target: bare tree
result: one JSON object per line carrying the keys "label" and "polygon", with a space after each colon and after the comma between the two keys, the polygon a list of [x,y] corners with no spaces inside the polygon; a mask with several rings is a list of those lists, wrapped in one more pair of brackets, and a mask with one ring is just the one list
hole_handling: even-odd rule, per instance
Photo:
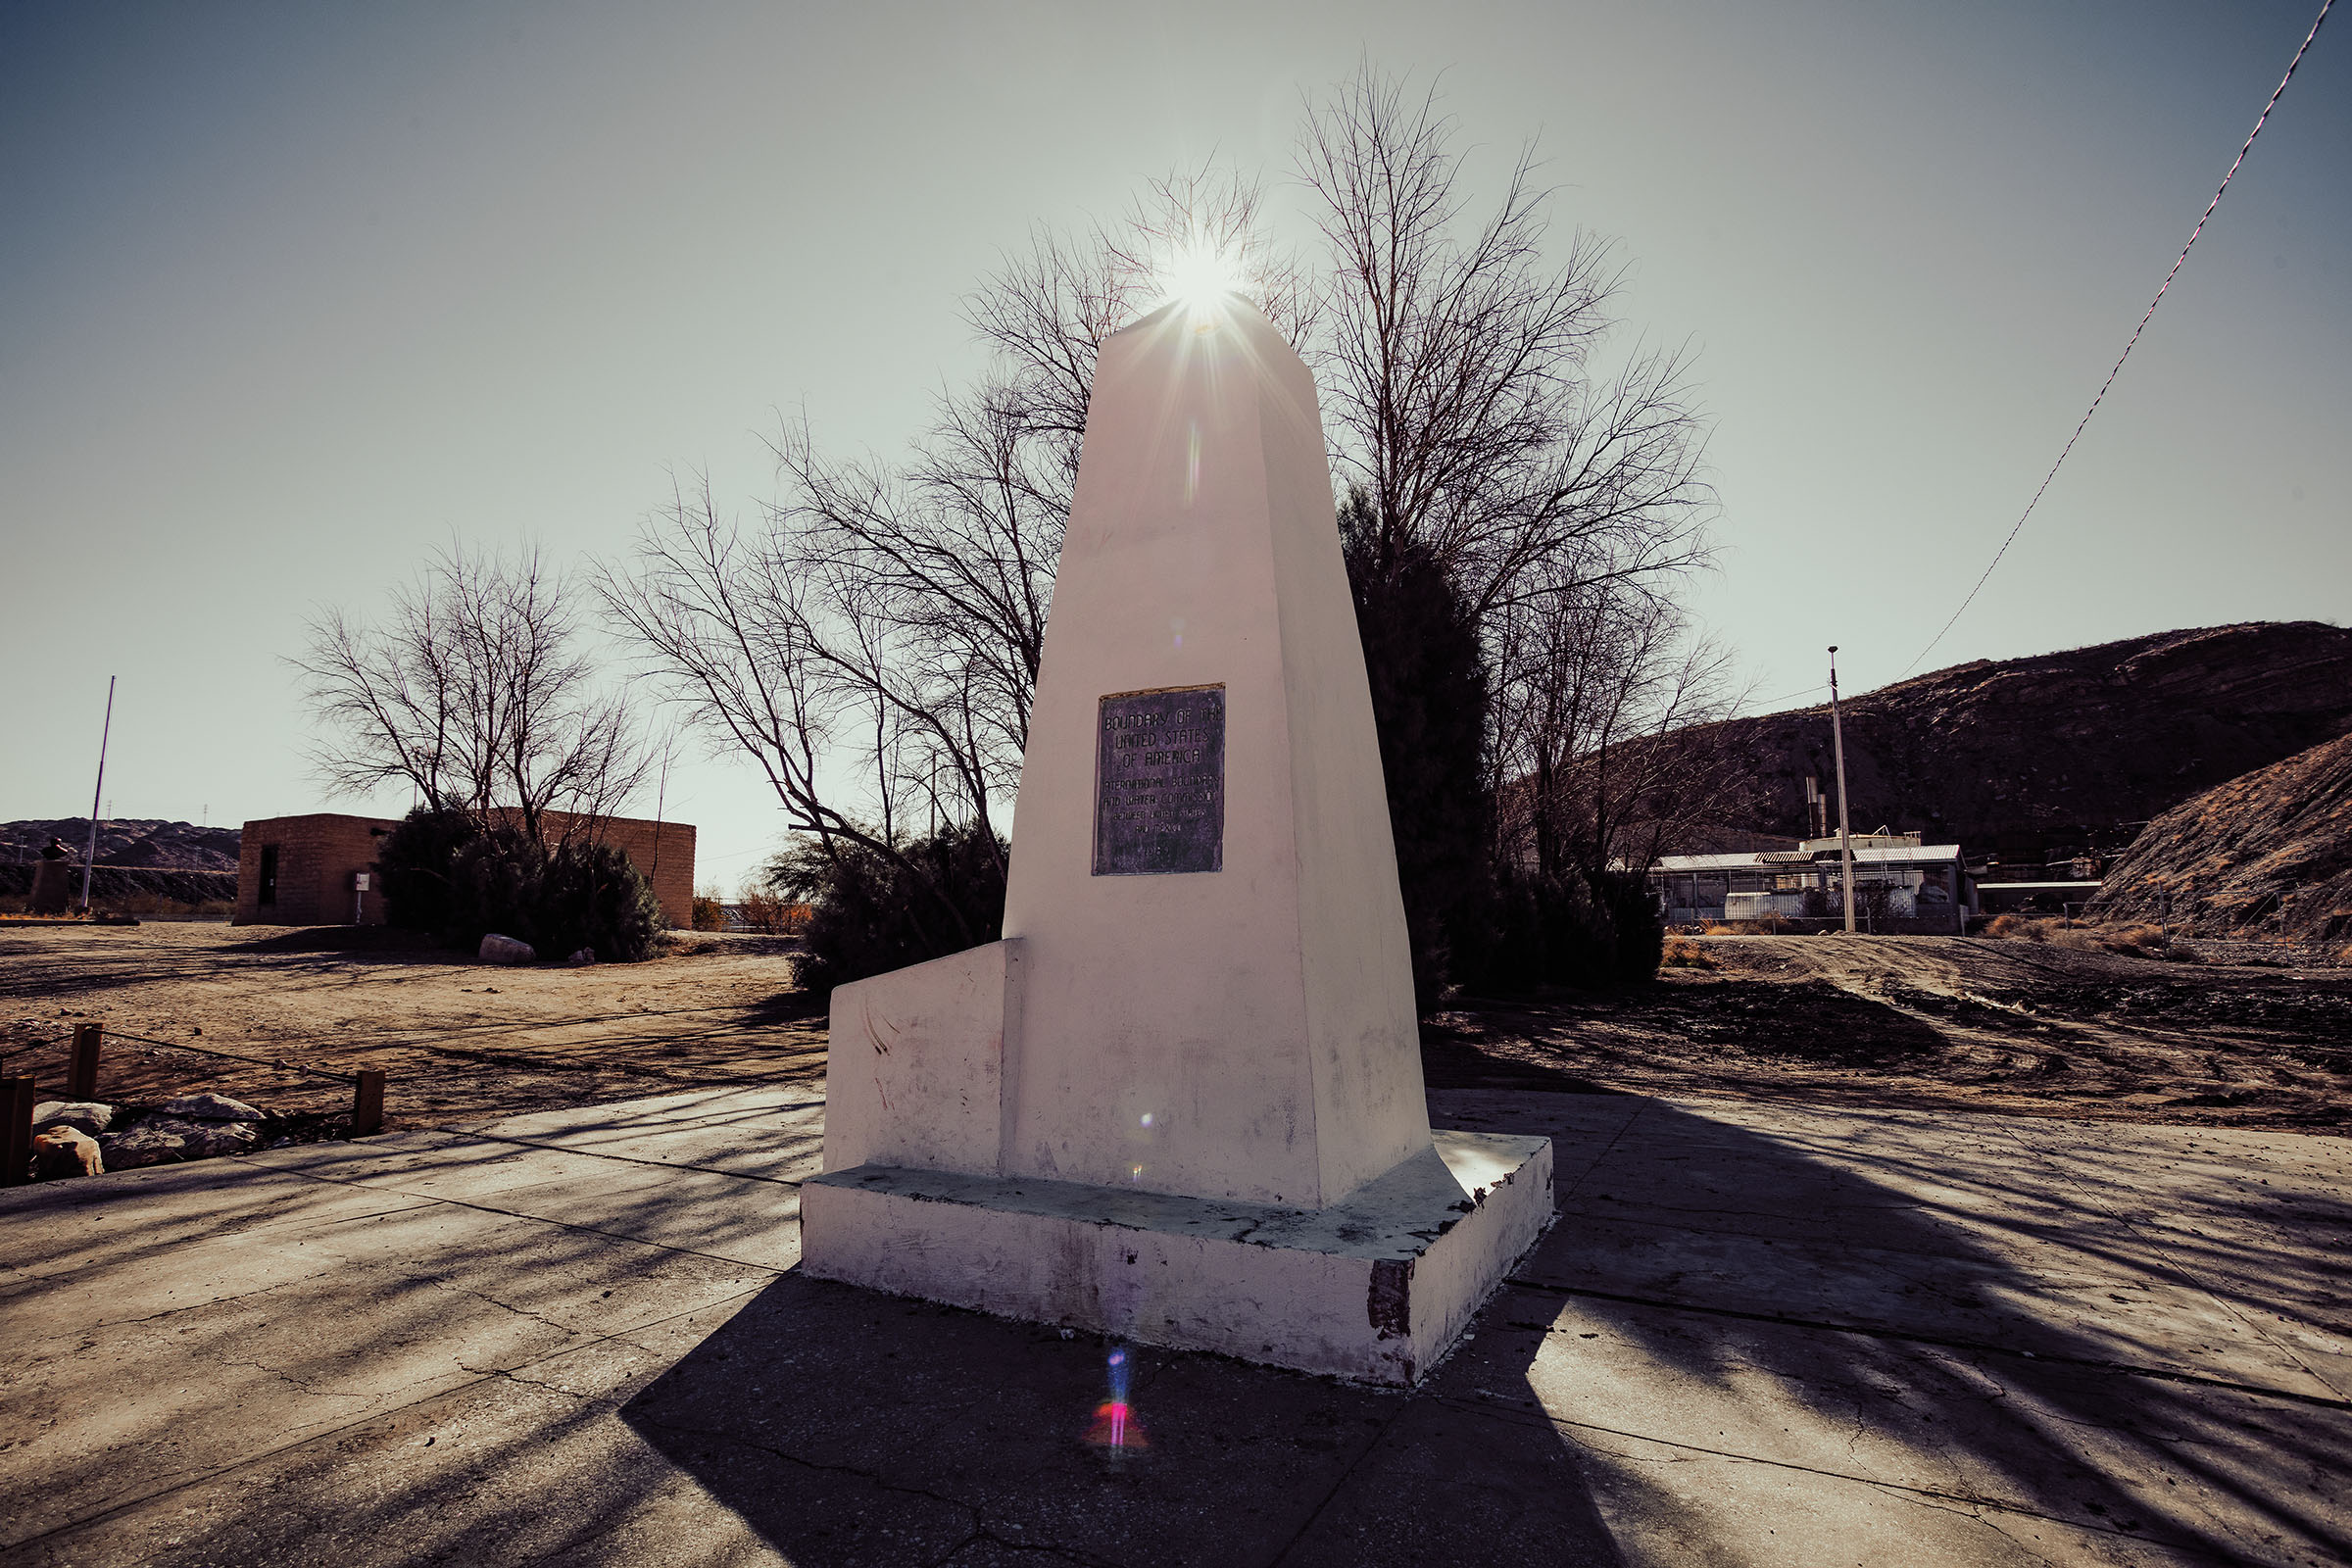
{"label": "bare tree", "polygon": [[1377,521],[1376,571],[1422,548],[1445,565],[1479,617],[1526,595],[1561,594],[1592,580],[1661,581],[1703,562],[1712,493],[1701,477],[1705,426],[1692,402],[1683,353],[1638,349],[1608,375],[1591,371],[1595,349],[1616,324],[1610,309],[1622,279],[1610,245],[1579,230],[1554,243],[1530,149],[1522,149],[1496,200],[1475,220],[1451,121],[1367,66],[1308,113],[1298,151],[1298,175],[1314,196],[1331,265],[1321,294],[1322,331],[1309,347],[1320,370],[1337,466],[1369,493]]}
{"label": "bare tree", "polygon": [[[1433,559],[1461,586],[1516,713],[1541,709],[1542,658],[1575,660],[1573,633],[1589,598],[1661,603],[1676,576],[1705,560],[1704,432],[1679,354],[1638,350],[1606,374],[1592,369],[1618,282],[1608,246],[1579,233],[1555,256],[1525,155],[1490,214],[1475,223],[1450,123],[1367,69],[1309,116],[1299,161],[1330,254],[1318,272],[1265,243],[1261,186],[1207,166],[1154,182],[1119,220],[1072,233],[1039,229],[964,301],[965,317],[992,359],[972,386],[941,396],[933,422],[898,463],[828,458],[801,420],[772,443],[783,494],[748,531],[721,517],[705,485],[653,517],[632,564],[600,579],[617,620],[713,744],[757,759],[795,831],[881,855],[925,880],[904,844],[920,819],[995,829],[1019,773],[1060,541],[1072,500],[1093,379],[1103,340],[1155,305],[1171,259],[1217,253],[1250,298],[1319,366],[1339,465],[1371,498],[1375,573]],[[1496,756],[1549,756],[1552,732],[1531,748],[1497,740]]]}
{"label": "bare tree", "polygon": [[705,479],[647,521],[630,563],[599,569],[597,587],[615,622],[635,644],[645,665],[718,754],[754,760],[784,811],[788,830],[812,834],[829,857],[852,845],[887,858],[937,895],[927,916],[963,944],[977,940],[963,911],[908,850],[901,823],[912,807],[946,803],[951,821],[975,821],[995,844],[988,804],[1017,766],[1027,709],[990,708],[988,695],[1034,690],[1035,659],[1013,652],[988,647],[941,602],[956,590],[1018,622],[1036,578],[1000,556],[996,575],[952,548],[953,532],[897,479],[858,466],[828,466],[812,455],[804,433],[788,431],[777,447],[785,470],[806,476],[797,501],[770,509],[752,531],[721,514]]}
{"label": "bare tree", "polygon": [[405,783],[431,809],[466,811],[484,821],[500,810],[513,809],[526,834],[543,842],[550,812],[566,812],[590,833],[643,782],[650,761],[625,697],[602,691],[580,642],[575,593],[567,577],[548,566],[534,546],[514,557],[454,547],[435,555],[413,581],[394,590],[377,620],[361,619],[336,607],[323,610],[310,622],[308,654],[292,662],[304,678],[304,694],[325,732],[312,756],[333,793],[357,794]]}
{"label": "bare tree", "polygon": [[[1102,340],[1152,306],[1155,275],[1175,250],[1200,246],[1222,253],[1262,307],[1298,325],[1304,291],[1291,267],[1256,239],[1259,191],[1253,183],[1205,169],[1157,181],[1121,220],[1073,236],[1041,230],[964,302],[967,318],[993,361],[973,386],[939,397],[933,421],[898,464],[827,458],[803,420],[788,422],[771,444],[783,492],[750,532],[722,516],[705,482],[650,519],[631,564],[598,578],[607,606],[690,718],[720,750],[757,759],[794,830],[882,855],[927,886],[931,869],[906,850],[915,822],[975,827],[1003,869],[997,825],[1018,780],[1060,544],[1069,513],[1095,365]],[[937,905],[962,923],[944,888]]]}
{"label": "bare tree", "polygon": [[1650,863],[1663,845],[1728,813],[1747,791],[1750,774],[1716,721],[1732,714],[1746,694],[1735,684],[1728,651],[1694,632],[1673,603],[1613,580],[1584,584],[1566,592],[1525,596],[1499,616],[1494,787],[1502,851],[1528,869],[1553,878],[1574,870],[1591,877],[1618,865],[1637,870]]}

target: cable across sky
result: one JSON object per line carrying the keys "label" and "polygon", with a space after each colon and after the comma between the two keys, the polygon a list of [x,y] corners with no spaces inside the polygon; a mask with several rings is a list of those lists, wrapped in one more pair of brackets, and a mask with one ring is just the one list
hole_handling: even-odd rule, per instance
{"label": "cable across sky", "polygon": [[2323,0],[2319,14],[2182,249],[2076,428],[1988,564],[1951,616],[1896,678],[1907,678],[1945,637],[1974,601],[2019,534],[2102,402],[2196,241],[2305,56],[2332,5],[2332,0]]}

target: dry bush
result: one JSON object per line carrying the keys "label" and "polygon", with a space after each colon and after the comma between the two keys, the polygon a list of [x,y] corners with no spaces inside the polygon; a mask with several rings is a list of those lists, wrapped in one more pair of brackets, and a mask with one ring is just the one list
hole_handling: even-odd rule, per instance
{"label": "dry bush", "polygon": [[1664,945],[1660,962],[1662,967],[1713,969],[1715,964],[1711,956],[1694,942],[1679,937],[1668,940]]}
{"label": "dry bush", "polygon": [[699,931],[719,931],[724,929],[725,919],[723,905],[715,894],[706,892],[695,894],[692,900],[691,914],[692,929]]}
{"label": "dry bush", "polygon": [[745,929],[765,934],[797,934],[806,926],[810,914],[809,905],[789,901],[764,889],[746,889],[737,907]]}
{"label": "dry bush", "polygon": [[2004,913],[1994,917],[1985,929],[1985,935],[1996,938],[2024,940],[2034,942],[2047,942],[2049,934],[2046,921],[2015,913]]}
{"label": "dry bush", "polygon": [[2166,932],[2154,924],[2139,922],[2118,927],[2055,925],[2049,922],[2038,922],[2043,928],[2042,936],[2037,938],[2030,932],[2018,932],[2029,940],[2046,940],[2052,945],[2075,951],[2101,952],[2133,956],[2164,956],[2171,944]]}

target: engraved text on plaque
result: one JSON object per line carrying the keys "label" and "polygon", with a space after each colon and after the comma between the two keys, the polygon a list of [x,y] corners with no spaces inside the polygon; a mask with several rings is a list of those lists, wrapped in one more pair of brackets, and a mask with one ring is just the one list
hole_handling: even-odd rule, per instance
{"label": "engraved text on plaque", "polygon": [[1157,874],[1221,871],[1224,802],[1225,688],[1221,685],[1104,696],[1100,702],[1094,862],[1095,875]]}

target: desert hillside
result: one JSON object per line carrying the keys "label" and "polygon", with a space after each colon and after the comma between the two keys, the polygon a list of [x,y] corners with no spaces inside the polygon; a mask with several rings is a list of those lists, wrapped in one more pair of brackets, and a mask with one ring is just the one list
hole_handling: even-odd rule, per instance
{"label": "desert hillside", "polygon": [[2352,735],[2346,735],[2206,791],[2152,821],[2111,871],[2091,912],[2109,919],[2152,920],[2167,917],[2208,935],[2277,935],[2305,942],[2352,942]]}
{"label": "desert hillside", "polygon": [[[2039,842],[2123,846],[2136,827],[2202,792],[2352,731],[2352,631],[2316,622],[2253,623],[2174,631],[2019,660],[1965,663],[1853,697],[1844,704],[1844,731],[1853,824],[1858,831],[1883,824],[1981,850]],[[1730,722],[1716,728],[1747,757],[1756,789],[1746,821],[1729,825],[1794,837],[1806,831],[1803,780],[1811,774],[1827,789],[1833,779],[1831,714],[1824,706]]]}
{"label": "desert hillside", "polygon": [[[233,872],[237,869],[241,829],[151,819],[101,820],[95,864],[167,870]],[[86,817],[49,820],[25,820],[0,824],[0,863],[33,859],[54,835],[74,851],[77,863],[89,841],[90,821]]]}

